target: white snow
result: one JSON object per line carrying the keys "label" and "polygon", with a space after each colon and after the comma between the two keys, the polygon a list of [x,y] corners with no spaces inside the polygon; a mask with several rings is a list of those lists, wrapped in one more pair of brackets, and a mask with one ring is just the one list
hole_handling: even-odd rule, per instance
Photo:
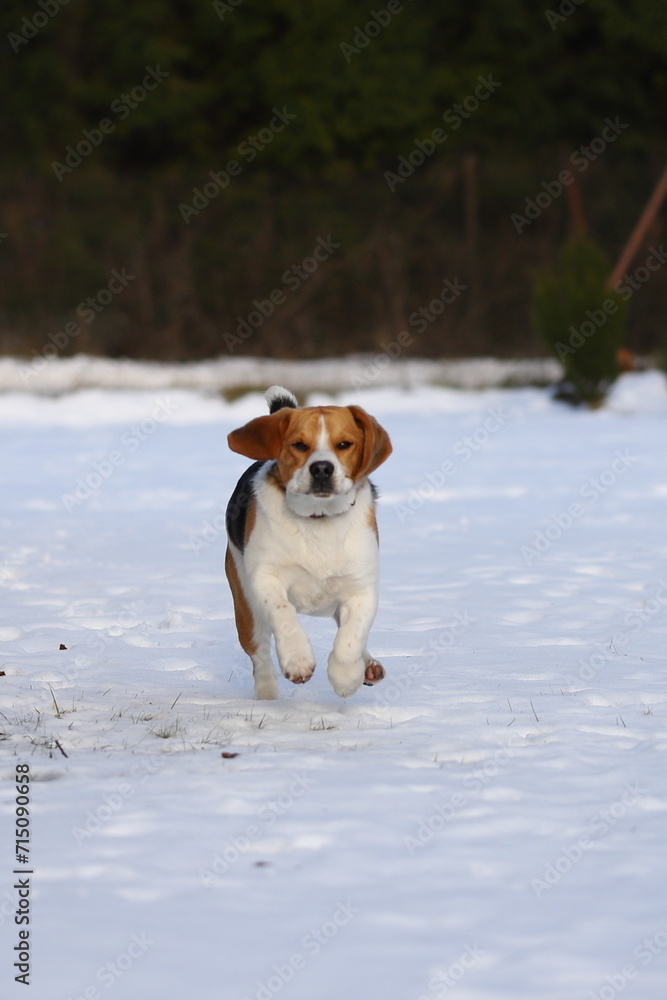
{"label": "white snow", "polygon": [[185,364],[171,364],[123,359],[119,360],[83,355],[61,358],[50,342],[27,358],[0,357],[0,391],[29,392],[50,395],[90,388],[150,390],[184,388],[207,392],[225,392],[251,388],[262,389],[276,382],[287,386],[299,394],[314,390],[336,392],[373,386],[416,387],[429,383],[472,389],[502,385],[547,384],[561,377],[562,367],[552,358],[503,360],[492,358],[457,359],[449,360],[401,359],[396,363],[396,352],[403,353],[397,342],[389,341],[375,353],[341,358],[299,361],[230,356]]}
{"label": "white snow", "polygon": [[[223,507],[247,460],[227,450],[226,433],[266,409],[256,391],[229,403],[206,387],[157,380],[151,385],[25,393],[15,384],[0,399],[2,457],[0,671],[0,976],[3,998],[140,1000],[194,996],[199,1000],[421,1000],[564,1000],[628,996],[662,1000],[667,979],[667,739],[664,655],[667,630],[667,384],[657,371],[622,376],[605,408],[571,411],[540,388],[401,388],[401,363],[392,363],[396,385],[341,386],[335,402],[357,401],[380,419],[392,436],[395,454],[373,476],[380,489],[381,603],[369,647],[388,669],[386,681],[343,702],[334,695],[323,668],[332,640],[332,622],[304,619],[321,664],[308,686],[282,682],[279,702],[254,702],[249,665],[237,642],[224,570]],[[16,910],[15,767],[31,767],[31,991],[15,981]],[[263,382],[291,384],[280,366],[265,361]],[[331,400],[317,384],[308,402]]]}

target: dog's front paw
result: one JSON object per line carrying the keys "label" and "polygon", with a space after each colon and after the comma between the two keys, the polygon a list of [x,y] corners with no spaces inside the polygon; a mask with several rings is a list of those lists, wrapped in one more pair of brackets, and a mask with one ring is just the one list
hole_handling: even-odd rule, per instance
{"label": "dog's front paw", "polygon": [[307,682],[311,678],[316,666],[311,648],[308,647],[303,649],[300,653],[293,652],[285,657],[279,657],[280,664],[283,675],[289,680],[296,684],[302,684]]}
{"label": "dog's front paw", "polygon": [[316,666],[313,652],[309,642],[304,633],[302,637],[291,636],[288,641],[277,641],[277,652],[282,673],[287,679],[296,684],[304,684],[311,678]]}
{"label": "dog's front paw", "polygon": [[328,662],[328,676],[334,690],[340,697],[347,698],[356,692],[364,681],[365,671],[365,664],[363,659],[348,661],[342,661],[336,658],[332,652]]}
{"label": "dog's front paw", "polygon": [[302,684],[310,680],[315,669],[316,664],[312,661],[292,661],[285,664],[281,664],[281,668],[283,673],[286,678],[296,684]]}

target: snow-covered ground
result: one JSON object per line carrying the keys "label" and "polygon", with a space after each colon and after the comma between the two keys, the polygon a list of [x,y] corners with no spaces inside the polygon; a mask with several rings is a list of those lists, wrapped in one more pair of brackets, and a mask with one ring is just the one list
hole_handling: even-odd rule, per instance
{"label": "snow-covered ground", "polygon": [[405,348],[388,338],[376,353],[351,357],[296,361],[240,356],[226,356],[201,362],[170,364],[79,355],[61,358],[51,342],[39,352],[35,350],[28,358],[0,357],[0,392],[20,391],[50,395],[90,388],[163,390],[177,388],[236,394],[240,390],[261,389],[273,382],[289,386],[298,394],[312,391],[337,392],[373,387],[415,388],[425,384],[435,384],[468,389],[521,385],[545,385],[562,377],[562,367],[552,358],[502,360],[490,357],[467,359],[404,359]]}
{"label": "snow-covered ground", "polygon": [[[437,1000],[611,1000],[618,995],[663,1000],[667,978],[667,690],[664,664],[667,629],[667,386],[661,373],[624,375],[605,408],[594,412],[569,410],[540,389],[361,388],[335,397],[365,405],[390,431],[396,451],[373,476],[380,490],[381,603],[369,648],[387,667],[387,680],[343,702],[334,695],[323,668],[332,638],[331,622],[305,619],[321,666],[303,688],[282,681],[280,701],[253,702],[250,669],[237,643],[223,564],[222,511],[246,460],[226,450],[227,431],[266,410],[256,392],[230,402],[186,388],[86,390],[54,396],[8,392],[0,398],[2,455],[0,671],[0,977],[2,996],[55,1000],[139,1000],[196,996],[197,1000]],[[13,979],[21,926],[14,922],[22,880],[30,883],[30,991]],[[30,855],[21,863],[15,850],[17,765],[30,767]]]}

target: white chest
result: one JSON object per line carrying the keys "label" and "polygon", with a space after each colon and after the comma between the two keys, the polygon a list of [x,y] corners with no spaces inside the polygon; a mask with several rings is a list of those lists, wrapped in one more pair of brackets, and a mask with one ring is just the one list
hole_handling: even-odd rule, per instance
{"label": "white chest", "polygon": [[378,561],[377,540],[370,524],[371,503],[370,492],[360,494],[354,506],[344,514],[331,517],[315,518],[300,517],[289,510],[279,492],[267,485],[259,493],[256,521],[245,551],[246,567],[250,576],[267,572],[278,578],[284,587],[290,601],[299,613],[314,615],[331,615],[341,603],[359,591],[376,588]]}

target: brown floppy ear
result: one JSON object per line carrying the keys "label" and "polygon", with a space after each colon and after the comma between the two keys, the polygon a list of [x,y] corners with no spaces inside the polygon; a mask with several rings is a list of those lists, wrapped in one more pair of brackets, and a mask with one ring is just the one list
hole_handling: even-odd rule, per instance
{"label": "brown floppy ear", "polygon": [[231,432],[228,436],[228,443],[231,450],[256,460],[268,460],[276,458],[281,450],[282,442],[290,417],[290,411],[284,409],[272,415],[263,416],[252,420],[242,427]]}
{"label": "brown floppy ear", "polygon": [[363,433],[363,439],[362,456],[359,469],[357,473],[357,478],[361,478],[369,474],[387,459],[393,450],[388,434],[375,419],[359,406],[351,405],[349,409],[356,423],[361,429]]}

